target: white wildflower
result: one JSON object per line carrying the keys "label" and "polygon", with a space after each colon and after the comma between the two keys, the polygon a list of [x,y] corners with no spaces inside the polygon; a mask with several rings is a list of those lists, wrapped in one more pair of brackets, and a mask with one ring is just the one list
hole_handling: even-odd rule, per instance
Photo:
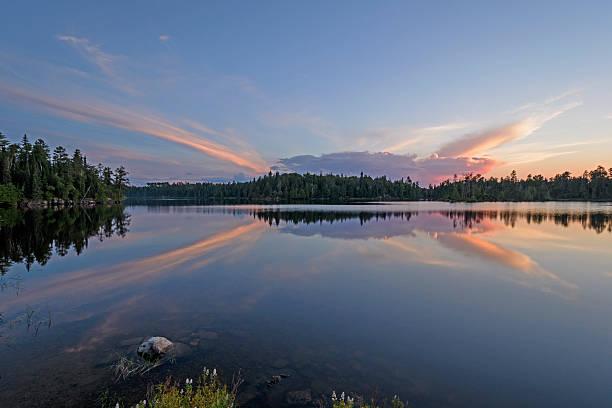
{"label": "white wildflower", "polygon": [[116,403],[115,408],[120,408],[119,403]]}
{"label": "white wildflower", "polygon": [[216,376],[217,374],[216,367],[214,370],[213,368],[212,376]]}
{"label": "white wildflower", "polygon": [[332,401],[336,401],[337,397],[336,398],[336,394],[334,390],[332,393],[331,399],[332,397]]}
{"label": "white wildflower", "polygon": [[343,391],[340,397],[340,398],[343,402],[345,398],[345,394]]}

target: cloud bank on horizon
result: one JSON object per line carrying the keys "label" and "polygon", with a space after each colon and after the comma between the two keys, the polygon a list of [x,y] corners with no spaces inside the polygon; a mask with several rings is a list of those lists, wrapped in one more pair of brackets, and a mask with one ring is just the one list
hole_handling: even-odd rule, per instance
{"label": "cloud bank on horizon", "polygon": [[434,154],[427,158],[419,159],[415,154],[409,155],[396,154],[387,152],[379,152],[373,153],[365,152],[345,152],[325,154],[319,156],[309,155],[302,155],[279,160],[279,165],[272,166],[272,170],[289,171],[303,173],[328,173],[350,175],[358,175],[362,173],[373,177],[384,176],[393,179],[410,178],[414,181],[419,181],[421,185],[425,185],[466,173],[485,174],[495,166],[496,161],[488,158],[440,157]]}
{"label": "cloud bank on horizon", "polygon": [[[543,28],[536,38],[518,30],[516,41],[508,42],[502,29],[486,31],[451,16],[441,17],[434,4],[422,8],[414,25],[405,25],[405,17],[416,12],[392,1],[386,11],[369,5],[354,5],[356,15],[378,15],[356,41],[353,20],[336,4],[327,10],[301,5],[290,8],[270,4],[284,19],[253,10],[237,17],[231,7],[220,4],[217,16],[232,15],[236,20],[231,30],[207,11],[160,5],[147,10],[146,16],[125,9],[123,17],[134,23],[106,30],[112,19],[102,9],[43,4],[39,13],[32,16],[34,28],[8,42],[9,33],[21,31],[16,17],[29,12],[25,4],[7,6],[0,44],[0,130],[16,141],[26,130],[31,138],[50,138],[49,143],[81,148],[92,158],[127,166],[135,182],[170,180],[243,180],[265,174],[269,170],[305,173],[365,174],[396,179],[408,177],[425,185],[468,173],[499,176],[515,168],[520,174],[541,173],[548,177],[566,169],[576,173],[603,163],[612,156],[610,120],[612,56],[591,40],[602,37],[594,25],[576,27],[575,13],[585,13],[584,21],[598,21],[604,14],[583,10],[564,13],[556,7],[556,24],[539,17],[552,13],[549,7],[541,4],[522,11],[500,5],[495,15],[516,25],[511,13],[520,12],[520,25]],[[574,36],[566,51],[580,53],[582,61],[550,59],[550,40],[556,44],[574,27]],[[472,22],[486,21],[489,11],[474,8],[467,18]],[[313,33],[307,21],[321,21],[322,14],[332,19]],[[165,17],[171,12],[181,16],[180,24]],[[520,43],[531,43],[534,53],[526,53]],[[497,61],[507,61],[510,55],[514,62],[501,68]]]}
{"label": "cloud bank on horizon", "polygon": [[551,112],[540,113],[514,123],[482,131],[464,135],[441,146],[438,151],[424,158],[420,158],[415,154],[398,154],[387,152],[354,152],[350,151],[319,155],[301,155],[280,159],[278,165],[271,167],[275,170],[290,171],[301,173],[329,173],[351,175],[366,174],[372,176],[386,176],[393,179],[410,178],[424,185],[432,184],[467,174],[484,175],[500,164],[498,160],[488,157],[477,157],[482,154],[511,142],[527,137],[549,121],[575,107],[580,106],[582,102],[573,102],[564,105]]}

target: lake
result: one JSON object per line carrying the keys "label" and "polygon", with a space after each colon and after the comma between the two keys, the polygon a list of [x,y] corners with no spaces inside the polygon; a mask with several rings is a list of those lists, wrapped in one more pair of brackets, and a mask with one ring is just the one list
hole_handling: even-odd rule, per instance
{"label": "lake", "polygon": [[[143,205],[50,211],[2,210],[0,254],[0,407],[94,406],[105,393],[132,402],[144,397],[147,383],[197,376],[204,366],[217,369],[224,380],[240,369],[245,382],[239,390],[243,406],[287,406],[287,392],[306,389],[316,407],[334,391],[371,398],[396,394],[416,407],[595,407],[612,405],[612,205],[608,203],[486,203],[472,204],[427,202],[350,205],[200,206],[178,201],[158,201]],[[141,375],[117,382],[110,367],[122,356],[135,356],[135,349],[146,336],[161,335],[183,346],[176,359]],[[265,386],[271,377],[282,373],[290,376],[272,387]]]}

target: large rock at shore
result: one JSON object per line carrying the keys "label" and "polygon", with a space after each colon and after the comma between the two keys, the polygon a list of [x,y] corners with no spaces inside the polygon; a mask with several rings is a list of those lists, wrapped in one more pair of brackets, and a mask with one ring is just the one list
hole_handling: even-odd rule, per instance
{"label": "large rock at shore", "polygon": [[141,343],[137,350],[138,354],[144,358],[149,360],[161,358],[170,351],[173,347],[173,343],[165,337],[155,336],[148,339]]}

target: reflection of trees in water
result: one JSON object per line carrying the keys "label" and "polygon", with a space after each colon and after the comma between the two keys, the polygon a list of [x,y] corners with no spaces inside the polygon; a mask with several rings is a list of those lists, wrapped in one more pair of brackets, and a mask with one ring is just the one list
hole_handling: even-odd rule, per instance
{"label": "reflection of trees in water", "polygon": [[579,224],[585,229],[593,230],[597,233],[601,233],[605,231],[612,232],[612,214],[600,212],[542,212],[500,211],[464,211],[444,214],[450,217],[454,217],[458,216],[463,217],[466,225],[471,225],[472,222],[477,222],[483,219],[499,220],[507,226],[515,227],[517,220],[523,220],[529,224],[539,224],[552,222],[556,225],[567,227],[571,224]]}
{"label": "reflection of trees in water", "polygon": [[122,206],[101,206],[93,208],[86,208],[74,207],[57,210],[49,209],[24,211],[14,208],[0,210],[0,274],[4,276],[8,267],[14,263],[24,263],[28,269],[36,262],[43,265],[51,258],[54,251],[57,255],[65,256],[72,247],[78,255],[87,247],[89,239],[94,236],[101,240],[117,235],[123,236],[128,232],[129,215],[125,214]]}
{"label": "reflection of trees in water", "polygon": [[[493,211],[441,211],[425,212],[425,214],[435,214],[442,215],[453,220],[453,227],[458,228],[466,228],[471,229],[484,220],[492,220],[501,221],[505,226],[515,227],[517,220],[523,220],[530,224],[552,223],[566,227],[577,222],[585,229],[593,230],[599,234],[605,231],[612,232],[612,214],[599,212],[571,212],[566,213],[554,212]],[[413,216],[418,215],[418,212],[405,211],[388,212],[312,211],[305,211],[257,209],[248,210],[251,216],[267,223],[279,225],[281,221],[287,223],[300,224],[344,222],[349,220],[358,219],[362,225],[367,222],[396,219],[408,221]]]}
{"label": "reflection of trees in water", "polygon": [[407,220],[418,213],[412,212],[343,212],[305,211],[269,211],[271,210],[259,211],[256,210],[251,212],[252,216],[271,225],[274,224],[279,225],[281,221],[297,224],[302,223],[308,224],[315,223],[328,223],[341,222],[353,219],[359,219],[362,226],[365,222],[372,221],[385,220],[395,218]]}

